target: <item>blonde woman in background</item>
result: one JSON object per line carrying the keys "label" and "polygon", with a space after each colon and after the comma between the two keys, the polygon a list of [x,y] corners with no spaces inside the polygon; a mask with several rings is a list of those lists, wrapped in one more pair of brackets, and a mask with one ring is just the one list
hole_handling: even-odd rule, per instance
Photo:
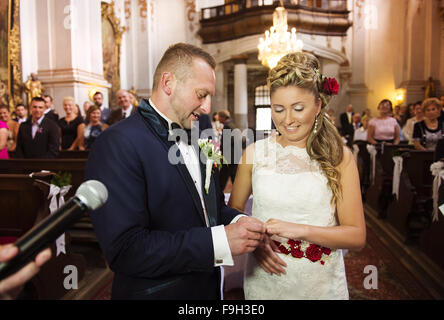
{"label": "blonde woman in background", "polygon": [[247,260],[244,282],[245,299],[349,299],[342,249],[358,250],[364,247],[366,235],[358,172],[351,151],[346,147],[326,111],[331,96],[337,93],[337,82],[320,74],[320,64],[316,57],[307,53],[292,53],[282,58],[276,67],[270,70],[268,80],[271,97],[272,119],[280,135],[273,135],[248,146],[240,162],[229,205],[238,210],[243,210],[248,197],[254,192],[252,215],[265,223],[267,238]]}
{"label": "blonde woman in background", "polygon": [[78,112],[73,97],[65,97],[63,100],[63,109],[65,110],[66,116],[57,121],[61,131],[61,149],[70,151],[75,149],[84,150],[83,145],[79,142],[83,141],[83,137],[85,125],[81,116]]}
{"label": "blonde woman in background", "polygon": [[436,98],[430,98],[425,100],[422,104],[422,112],[424,115],[424,120],[414,124],[413,136],[412,138],[415,149],[420,150],[430,150],[435,151],[438,140],[443,139],[444,137],[444,132],[443,123],[441,119],[440,120],[441,105],[440,101]]}

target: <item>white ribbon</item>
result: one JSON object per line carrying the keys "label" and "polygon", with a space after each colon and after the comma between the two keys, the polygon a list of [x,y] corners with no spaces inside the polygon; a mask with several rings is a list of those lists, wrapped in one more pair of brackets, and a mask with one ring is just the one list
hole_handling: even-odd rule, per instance
{"label": "white ribbon", "polygon": [[206,170],[205,187],[205,188],[207,195],[209,191],[210,181],[214,160],[210,159],[207,159],[206,164]]}
{"label": "white ribbon", "polygon": [[444,180],[444,162],[440,161],[433,163],[430,167],[431,172],[434,177],[433,186],[433,209],[432,222],[438,221],[438,206],[439,190],[441,183],[441,179]]}
{"label": "white ribbon", "polygon": [[[48,199],[51,198],[49,207],[50,211],[50,214],[52,214],[65,203],[64,198],[65,195],[67,194],[71,187],[71,185],[66,186],[62,187],[61,188],[52,184],[50,184],[50,191],[49,189]],[[57,256],[61,253],[62,253],[66,254],[65,243],[65,234],[63,233],[56,241],[56,250],[57,248],[56,256]],[[59,200],[57,204],[57,201],[57,195],[59,195]]]}
{"label": "white ribbon", "polygon": [[403,158],[400,156],[394,156],[393,158],[394,164],[393,175],[392,190],[392,194],[396,195],[396,200],[400,199],[399,198],[399,192],[400,178],[403,168]]}
{"label": "white ribbon", "polygon": [[358,158],[359,148],[356,144],[353,144],[353,155],[356,163],[358,162]]}
{"label": "white ribbon", "polygon": [[371,184],[375,183],[374,182],[375,177],[375,173],[376,159],[377,151],[374,145],[368,144],[367,147],[367,149],[370,155],[371,159],[372,172],[371,179]]}

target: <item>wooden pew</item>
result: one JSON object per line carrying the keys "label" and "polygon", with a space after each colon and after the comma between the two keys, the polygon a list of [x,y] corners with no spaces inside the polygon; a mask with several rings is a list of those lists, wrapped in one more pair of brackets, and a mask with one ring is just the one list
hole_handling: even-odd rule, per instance
{"label": "wooden pew", "polygon": [[[72,187],[64,199],[68,199],[74,196],[75,192],[84,180],[85,171],[87,159],[10,159],[8,160],[0,160],[0,174],[6,173],[21,174],[28,174],[32,172],[38,172],[42,170],[45,170],[56,173],[61,172],[68,172],[72,174],[71,182]],[[93,227],[90,221],[89,217],[85,217],[70,229],[73,243],[79,242],[83,243],[88,242],[97,242]]]}
{"label": "wooden pew", "polygon": [[[0,217],[0,237],[17,238],[23,235],[28,231],[37,223],[49,215],[49,201],[47,197],[49,193],[49,187],[47,184],[51,178],[51,173],[38,174],[32,178],[27,174],[0,174],[0,206],[2,210]],[[79,282],[85,275],[86,262],[83,256],[72,252],[70,237],[69,233],[65,233],[65,244],[66,254],[56,255],[55,243],[51,245],[53,257],[42,268],[40,272],[30,281],[26,285],[18,299],[59,299],[69,292],[64,286],[64,279],[68,275],[64,273],[65,266],[76,266]]]}
{"label": "wooden pew", "polygon": [[365,197],[366,192],[370,185],[371,165],[371,160],[370,155],[367,149],[368,142],[364,141],[357,141],[353,143],[359,148],[357,163],[360,181],[361,191],[363,198],[363,202],[367,201]]}
{"label": "wooden pew", "polygon": [[432,208],[432,176],[430,170],[430,166],[433,162],[433,151],[427,151],[409,150],[405,149],[401,155],[403,159],[403,169],[400,180],[399,199],[391,202],[388,208],[388,222],[397,230],[399,239],[405,242],[416,242],[423,229],[430,223],[431,212]]}
{"label": "wooden pew", "polygon": [[81,151],[77,150],[73,151],[62,150],[59,154],[58,159],[87,159],[89,154],[89,151],[85,150],[86,151]]}
{"label": "wooden pew", "polygon": [[[392,192],[393,174],[394,163],[393,160],[393,156],[405,150],[411,150],[412,146],[400,145],[383,145],[380,144],[376,146],[378,152],[376,157],[375,174],[375,180],[373,184],[369,186],[365,195],[366,203],[374,210],[378,213],[378,218],[385,219],[387,216],[387,211],[390,204],[393,200]],[[371,174],[371,167],[370,169],[370,176]]]}
{"label": "wooden pew", "polygon": [[[2,211],[0,218],[0,236],[18,238],[31,228],[37,222],[49,214],[48,202],[45,198],[44,189],[42,185],[35,181],[36,179],[24,174],[0,174],[0,207]],[[44,181],[49,182],[51,175],[44,177],[39,177]]]}
{"label": "wooden pew", "polygon": [[[438,209],[438,222],[431,222],[429,226],[423,230],[420,236],[420,242],[419,240],[420,249],[433,261],[444,270],[444,216]],[[444,202],[444,184],[442,181],[439,191],[439,198],[438,205],[443,204]]]}
{"label": "wooden pew", "polygon": [[56,173],[61,172],[68,172],[72,174],[71,182],[72,188],[66,197],[70,197],[74,195],[76,190],[84,180],[84,177],[87,159],[9,159],[7,160],[0,160],[0,174],[29,174],[33,172],[38,172],[42,170],[45,170]]}

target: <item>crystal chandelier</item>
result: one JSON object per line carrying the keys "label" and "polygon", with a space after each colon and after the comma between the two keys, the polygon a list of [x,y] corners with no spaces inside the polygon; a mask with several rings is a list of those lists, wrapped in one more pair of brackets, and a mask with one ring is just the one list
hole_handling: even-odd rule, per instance
{"label": "crystal chandelier", "polygon": [[265,39],[261,37],[259,41],[258,49],[259,51],[258,59],[262,62],[262,64],[270,68],[274,68],[282,57],[288,53],[302,51],[303,44],[302,40],[297,40],[296,28],[291,28],[291,33],[286,30],[288,30],[287,19],[287,12],[283,6],[281,6],[276,8],[273,14],[273,25],[270,29],[265,31]]}

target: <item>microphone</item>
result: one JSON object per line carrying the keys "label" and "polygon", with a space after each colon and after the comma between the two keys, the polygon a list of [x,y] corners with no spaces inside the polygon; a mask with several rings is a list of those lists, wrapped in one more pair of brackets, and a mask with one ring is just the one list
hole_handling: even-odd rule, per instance
{"label": "microphone", "polygon": [[90,180],[81,184],[77,190],[75,196],[70,199],[61,207],[52,214],[41,221],[13,244],[18,248],[19,253],[10,260],[0,263],[0,280],[1,280],[18,271],[41,251],[55,241],[70,226],[84,215],[85,211],[99,209],[106,201],[108,196],[108,192],[104,184],[96,180]]}

